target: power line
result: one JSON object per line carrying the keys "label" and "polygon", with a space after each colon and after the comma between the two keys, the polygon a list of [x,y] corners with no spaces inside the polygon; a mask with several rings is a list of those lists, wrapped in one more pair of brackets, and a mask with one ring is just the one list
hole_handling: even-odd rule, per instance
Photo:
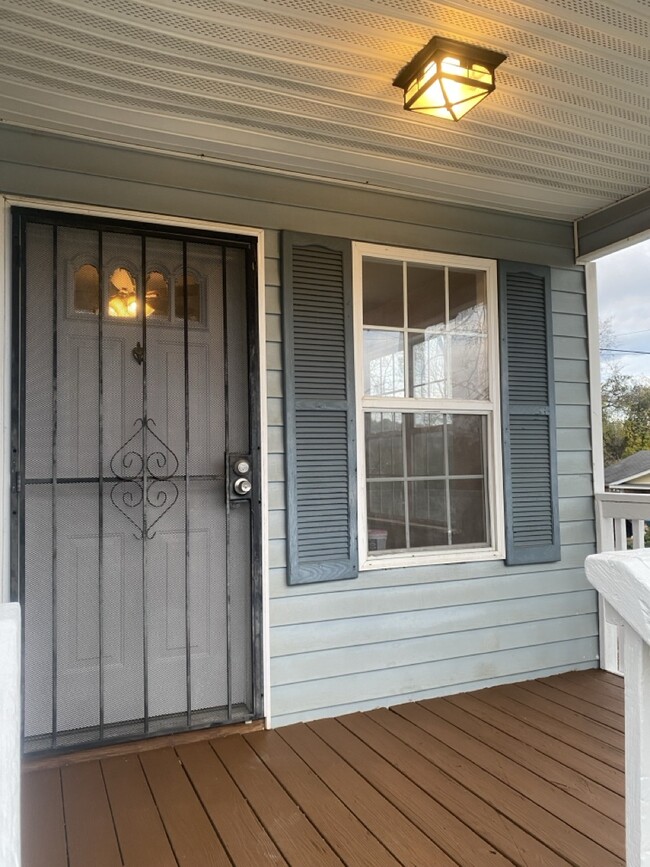
{"label": "power line", "polygon": [[646,355],[650,355],[650,351],[629,350],[623,349],[617,349],[613,348],[601,347],[600,350],[601,353],[606,352],[610,352],[628,354]]}

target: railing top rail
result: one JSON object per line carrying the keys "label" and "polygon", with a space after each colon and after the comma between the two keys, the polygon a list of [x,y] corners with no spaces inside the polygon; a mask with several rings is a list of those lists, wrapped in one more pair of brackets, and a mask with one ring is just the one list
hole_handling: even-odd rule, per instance
{"label": "railing top rail", "polygon": [[619,492],[608,492],[604,493],[599,493],[595,494],[596,501],[612,503],[614,502],[627,503],[634,503],[650,505],[650,493],[646,494]]}

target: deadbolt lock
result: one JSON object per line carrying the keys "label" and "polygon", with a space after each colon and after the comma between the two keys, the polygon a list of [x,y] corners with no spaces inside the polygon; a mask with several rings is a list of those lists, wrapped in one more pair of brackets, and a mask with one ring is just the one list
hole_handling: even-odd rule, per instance
{"label": "deadbolt lock", "polygon": [[239,475],[243,476],[247,475],[250,471],[250,465],[248,461],[244,459],[240,459],[235,463],[234,468],[235,472]]}

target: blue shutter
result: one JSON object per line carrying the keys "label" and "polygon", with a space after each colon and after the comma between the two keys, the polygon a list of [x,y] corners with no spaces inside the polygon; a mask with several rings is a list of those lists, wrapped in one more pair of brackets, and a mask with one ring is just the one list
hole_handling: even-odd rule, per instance
{"label": "blue shutter", "polygon": [[283,340],[284,358],[287,510],[288,584],[297,584],[335,580],[357,577],[356,446],[354,380],[351,257],[351,243],[345,240],[283,232],[282,257]]}
{"label": "blue shutter", "polygon": [[506,564],[511,565],[558,561],[561,555],[560,547],[553,361],[550,268],[499,261],[499,292],[505,501],[506,537]]}

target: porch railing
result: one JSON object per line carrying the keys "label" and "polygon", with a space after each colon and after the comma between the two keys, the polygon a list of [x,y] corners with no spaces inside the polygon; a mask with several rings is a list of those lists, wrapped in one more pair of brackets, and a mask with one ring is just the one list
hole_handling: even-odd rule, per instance
{"label": "porch railing", "polygon": [[650,867],[650,550],[629,550],[597,554],[587,558],[586,569],[588,579],[619,618],[623,640],[622,665],[625,677],[625,753],[626,787],[626,864],[630,867]]}
{"label": "porch railing", "polygon": [[[650,522],[650,494],[611,493],[596,494],[596,511],[598,548],[599,552],[621,551],[645,548],[646,522]],[[601,596],[600,613],[600,652],[601,668],[619,674],[623,674],[623,644],[621,640],[621,619],[612,606]]]}
{"label": "porch railing", "polygon": [[20,641],[21,629],[19,604],[15,603],[0,604],[0,864],[7,867],[20,867],[20,761],[21,755],[20,732]]}

